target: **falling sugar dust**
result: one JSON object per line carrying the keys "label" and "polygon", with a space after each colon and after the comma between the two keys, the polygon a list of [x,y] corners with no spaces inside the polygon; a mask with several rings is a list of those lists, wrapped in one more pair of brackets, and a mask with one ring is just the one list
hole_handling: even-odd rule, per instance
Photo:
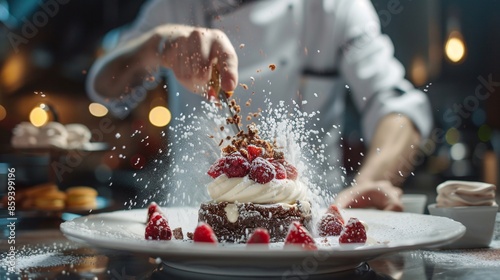
{"label": "falling sugar dust", "polygon": [[[163,206],[189,206],[198,207],[201,202],[209,200],[206,185],[211,179],[206,173],[212,163],[221,156],[221,148],[229,144],[235,133],[226,122],[227,105],[202,102],[198,107],[186,105],[184,112],[174,119],[166,132],[162,135],[168,144],[164,149],[160,149],[158,157],[145,171],[135,175],[136,183],[140,189],[140,194],[125,204],[130,208],[145,207],[153,200]],[[339,125],[331,127],[329,131],[317,127],[316,123],[319,119],[319,111],[309,113],[303,112],[300,108],[306,101],[287,103],[282,101],[275,104],[263,93],[260,98],[265,98],[266,108],[249,113],[251,100],[237,100],[237,104],[242,104],[242,130],[250,123],[255,123],[261,138],[276,142],[278,147],[281,147],[288,161],[298,168],[301,180],[309,186],[311,198],[316,206],[325,206],[333,201],[335,195],[345,184],[344,179],[345,171],[337,154],[326,153],[333,133],[341,134]]]}

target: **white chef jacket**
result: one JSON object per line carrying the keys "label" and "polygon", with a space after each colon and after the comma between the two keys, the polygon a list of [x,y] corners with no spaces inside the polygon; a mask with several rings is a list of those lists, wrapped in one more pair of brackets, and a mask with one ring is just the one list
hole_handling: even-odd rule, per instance
{"label": "white chef jacket", "polygon": [[[399,113],[409,117],[424,138],[431,132],[432,120],[430,105],[426,95],[412,86],[404,77],[404,68],[394,57],[394,48],[389,38],[381,33],[379,19],[369,0],[275,0],[247,1],[242,4],[237,0],[151,0],[143,7],[138,18],[121,37],[120,42],[124,43],[160,25],[170,23],[209,27],[223,30],[235,47],[239,61],[239,82],[251,86],[247,91],[253,91],[252,102],[253,109],[266,107],[266,100],[257,96],[262,93],[272,102],[296,100],[304,112],[320,112],[320,117],[316,125],[324,133],[332,136],[325,140],[331,151],[330,165],[339,165],[339,133],[335,125],[342,124],[346,94],[350,93],[361,115],[364,142],[369,143],[381,118],[389,113]],[[169,80],[169,103],[174,116],[180,113],[186,103],[199,103],[199,96],[192,94],[184,94],[185,90],[174,79]],[[97,100],[104,102],[93,89],[92,81],[88,82],[89,95]],[[239,86],[234,93],[242,96],[247,93]],[[272,71],[267,67],[272,63],[276,65],[276,70]],[[330,181],[340,181],[338,173]]]}

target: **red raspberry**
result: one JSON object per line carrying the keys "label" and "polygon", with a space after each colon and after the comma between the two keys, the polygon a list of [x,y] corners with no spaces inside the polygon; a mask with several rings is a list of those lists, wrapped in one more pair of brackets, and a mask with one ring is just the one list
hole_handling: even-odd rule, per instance
{"label": "red raspberry", "polygon": [[307,250],[317,250],[317,247],[313,238],[306,228],[302,226],[299,222],[293,222],[290,226],[289,231],[285,239],[285,245],[298,245]]}
{"label": "red raspberry", "polygon": [[151,202],[149,206],[148,207],[147,219],[146,223],[149,222],[151,217],[153,213],[157,212],[161,214],[166,218],[160,207],[158,206],[156,202]]}
{"label": "red raspberry", "polygon": [[217,160],[217,161],[213,163],[207,172],[208,175],[215,179],[224,173],[223,170],[225,163],[225,158],[221,158]]}
{"label": "red raspberry", "polygon": [[337,206],[332,204],[333,205],[330,205],[326,212],[327,214],[331,214],[335,216],[339,221],[343,225],[345,225],[345,222],[340,211]]}
{"label": "red raspberry", "polygon": [[247,175],[250,169],[250,165],[246,158],[243,157],[239,152],[235,152],[225,157],[225,159],[223,169],[224,174],[226,174],[229,178],[238,177],[243,177]]}
{"label": "red raspberry", "polygon": [[259,157],[262,157],[264,154],[264,149],[260,147],[253,145],[249,145],[247,147],[248,155],[248,159],[251,163],[255,158]]}
{"label": "red raspberry", "polygon": [[196,242],[212,243],[216,244],[217,242],[217,238],[211,227],[207,224],[202,222],[200,222],[196,228],[193,234],[193,240]]}
{"label": "red raspberry", "polygon": [[275,167],[276,175],[276,179],[287,179],[287,173],[285,168],[280,162],[276,161],[273,159],[268,159],[269,162]]}
{"label": "red raspberry", "polygon": [[151,216],[150,220],[147,225],[145,229],[145,239],[150,240],[170,240],[172,236],[172,232],[165,217],[158,212],[154,212]]}
{"label": "red raspberry", "polygon": [[328,213],[324,215],[323,215],[321,219],[318,224],[318,231],[319,235],[323,237],[328,236],[339,236],[343,229],[343,225],[338,219],[335,215]]}
{"label": "red raspberry", "polygon": [[288,179],[292,180],[296,180],[298,176],[298,171],[296,168],[296,167],[289,163],[285,160],[280,160],[279,162],[283,165],[286,171],[286,175]]}
{"label": "red raspberry", "polygon": [[254,159],[251,164],[250,169],[249,177],[256,182],[261,184],[265,184],[269,182],[274,178],[275,178],[276,172],[274,166],[268,161],[263,158],[258,158]]}
{"label": "red raspberry", "polygon": [[339,239],[339,243],[343,244],[348,243],[365,243],[367,239],[366,230],[362,223],[356,218],[350,218],[347,224],[341,233]]}
{"label": "red raspberry", "polygon": [[252,234],[249,239],[248,238],[247,244],[269,244],[270,242],[270,236],[268,231],[266,230],[268,229],[261,228],[257,228]]}

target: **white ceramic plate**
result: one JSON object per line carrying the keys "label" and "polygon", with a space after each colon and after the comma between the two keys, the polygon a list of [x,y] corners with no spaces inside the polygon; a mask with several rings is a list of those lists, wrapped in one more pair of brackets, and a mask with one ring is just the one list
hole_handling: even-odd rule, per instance
{"label": "white ceramic plate", "polygon": [[[323,238],[316,238],[320,250],[314,251],[306,251],[295,248],[283,248],[283,243],[275,243],[268,246],[254,246],[248,247],[243,244],[201,244],[186,240],[156,241],[144,240],[146,209],[122,211],[85,216],[61,224],[61,230],[68,238],[102,248],[115,249],[162,259],[166,265],[179,269],[202,273],[233,275],[263,275],[300,276],[300,273],[315,274],[335,272],[356,267],[362,263],[386,253],[415,249],[437,247],[453,242],[465,233],[465,226],[448,218],[427,215],[371,210],[344,210],[343,218],[356,217],[368,224],[369,243],[361,246],[340,246],[335,238],[331,238],[325,243]],[[185,236],[188,231],[192,232],[197,224],[197,208],[166,208],[165,210],[171,228],[182,227]]]}

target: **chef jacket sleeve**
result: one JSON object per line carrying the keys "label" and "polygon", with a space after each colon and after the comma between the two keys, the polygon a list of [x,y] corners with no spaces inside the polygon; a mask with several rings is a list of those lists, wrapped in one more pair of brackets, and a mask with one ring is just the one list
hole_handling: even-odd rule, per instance
{"label": "chef jacket sleeve", "polygon": [[[94,86],[97,72],[104,64],[106,60],[98,60],[93,66],[89,72],[86,82],[86,87],[88,95],[91,99],[104,105],[108,108],[113,115],[119,118],[124,118],[141,102],[145,99],[148,90],[156,87],[158,82],[166,74],[164,69],[158,67],[161,71],[151,73],[154,79],[148,79],[142,84],[131,89],[130,93],[124,94],[118,98],[105,98],[96,91]],[[119,38],[116,45],[112,48],[111,52],[119,46],[136,38],[160,25],[169,17],[169,11],[173,10],[168,8],[168,1],[153,0],[148,2],[142,7],[136,20],[130,26],[122,27],[119,32]]]}
{"label": "chef jacket sleeve", "polygon": [[392,113],[401,114],[410,118],[424,139],[428,137],[432,128],[432,117],[430,103],[427,96],[419,90],[415,89],[411,83],[404,78],[405,72],[403,66],[394,56],[394,47],[390,39],[385,35],[381,33],[379,19],[371,3],[367,0],[357,0],[355,1],[346,1],[343,6],[346,10],[338,15],[345,18],[341,21],[345,24],[341,53],[340,70],[352,90],[353,100],[361,113],[363,134],[368,141],[372,139],[379,121],[386,115]]}

